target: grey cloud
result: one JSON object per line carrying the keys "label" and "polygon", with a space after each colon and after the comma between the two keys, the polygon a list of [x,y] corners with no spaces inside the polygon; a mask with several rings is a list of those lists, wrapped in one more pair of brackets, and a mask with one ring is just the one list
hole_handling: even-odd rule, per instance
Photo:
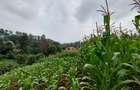
{"label": "grey cloud", "polygon": [[[73,2],[76,0],[65,1],[67,0],[41,0],[14,0],[14,2],[11,0],[7,0],[3,1],[1,0],[0,6],[0,10],[3,12],[0,12],[1,17],[0,18],[4,18],[2,19],[0,19],[0,23],[2,23],[0,26],[5,28],[5,27],[11,30],[17,31],[15,30],[17,30],[25,32],[37,34],[41,34],[41,33],[45,34],[50,38],[57,40],[58,40],[61,42],[66,42],[66,39],[67,39],[67,42],[74,41],[75,38],[79,40],[80,40],[80,33],[80,29],[77,28],[78,26],[78,24],[74,24],[75,21],[71,20],[73,19],[73,12],[75,7],[75,3],[73,6]],[[63,35],[68,36],[67,38],[66,37],[65,39]],[[73,33],[73,35],[75,36],[71,37]],[[77,31],[75,30],[77,29]],[[79,35],[77,35],[78,33]]]}
{"label": "grey cloud", "polygon": [[[0,28],[5,28],[16,31],[20,31],[30,33],[42,35],[40,34],[46,34],[47,37],[62,42],[70,42],[80,40],[84,34],[88,34],[92,31],[93,27],[90,25],[93,24],[93,21],[100,21],[100,15],[96,10],[100,9],[100,5],[103,4],[103,0],[0,0],[0,24]],[[115,19],[120,20],[120,19],[126,17],[124,16],[129,16],[129,13],[131,13],[130,9],[128,5],[129,5],[130,0],[116,0],[118,1],[113,0],[109,0],[110,2],[111,8],[116,12],[113,16]]]}
{"label": "grey cloud", "polygon": [[93,13],[95,13],[98,6],[97,3],[97,1],[93,0],[82,0],[81,3],[80,7],[78,9],[77,7],[77,12],[75,16],[76,16],[76,17],[79,21],[84,22],[85,21],[91,17],[93,17]]}
{"label": "grey cloud", "polygon": [[120,19],[126,17],[132,13],[133,13],[131,10],[132,6],[129,4],[131,4],[131,0],[119,0],[115,2],[111,2],[111,7],[115,13],[114,16],[115,14],[115,18]]}
{"label": "grey cloud", "polygon": [[[104,3],[105,5],[104,0],[97,0],[99,1],[95,0],[82,0],[81,3],[81,4],[77,10],[76,17],[80,22],[85,22],[89,20],[89,19],[93,19],[93,20],[99,17],[99,13],[98,15],[99,12],[96,11],[102,8],[100,8],[100,5],[104,5]],[[131,13],[130,8],[131,10],[130,2],[131,4],[131,0],[115,0],[117,1],[112,0],[108,0],[109,2],[110,7],[113,12],[115,12],[114,17],[114,18],[119,19],[120,19],[130,14]]]}
{"label": "grey cloud", "polygon": [[39,12],[38,8],[39,10],[37,3],[37,1],[35,0],[30,0],[27,2],[26,3],[27,0],[13,0],[15,1],[9,0],[3,0],[5,1],[1,1],[0,5],[4,7],[5,11],[11,12],[12,14],[16,14],[16,16],[18,16],[24,19],[28,19],[26,20],[34,18],[37,14],[38,16],[38,10]]}

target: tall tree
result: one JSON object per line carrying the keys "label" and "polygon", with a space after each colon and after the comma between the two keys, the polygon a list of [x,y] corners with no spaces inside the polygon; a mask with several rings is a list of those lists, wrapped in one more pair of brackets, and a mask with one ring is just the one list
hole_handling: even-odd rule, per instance
{"label": "tall tree", "polygon": [[28,35],[25,33],[23,33],[19,35],[18,38],[18,48],[23,50],[23,52],[26,52],[26,49],[29,43]]}
{"label": "tall tree", "polygon": [[49,53],[47,53],[48,49],[48,43],[45,35],[43,34],[41,37],[40,47],[42,52],[46,55]]}

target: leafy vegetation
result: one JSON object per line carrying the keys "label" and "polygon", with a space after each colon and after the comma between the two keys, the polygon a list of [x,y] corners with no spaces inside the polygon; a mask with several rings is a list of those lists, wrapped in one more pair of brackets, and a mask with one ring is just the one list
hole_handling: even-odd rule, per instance
{"label": "leafy vegetation", "polygon": [[[103,12],[102,10],[98,10],[104,13],[105,12],[106,13],[107,11],[107,17],[105,14],[104,19],[104,23],[105,31],[102,36],[98,34],[98,36],[94,35],[84,40],[84,41],[82,44],[80,51],[80,55],[81,59],[84,63],[83,69],[84,77],[86,76],[88,78],[88,82],[86,81],[83,86],[82,88],[87,88],[90,90],[138,90],[140,89],[140,85],[139,68],[140,70],[139,64],[139,60],[140,60],[139,56],[140,52],[139,53],[140,47],[139,49],[140,41],[140,36],[134,35],[131,34],[131,36],[127,33],[122,33],[122,31],[120,36],[117,36],[117,34],[113,33],[111,35],[109,27],[111,27],[109,23],[110,21],[110,17],[107,0],[106,0],[106,4],[107,8],[101,7],[103,8]],[[137,18],[136,22],[136,29],[138,29],[139,25],[139,18]],[[134,4],[136,4],[140,1],[138,0],[134,0],[134,2],[138,2]]]}
{"label": "leafy vegetation", "polygon": [[134,90],[139,87],[139,83],[138,83],[140,79],[139,74],[139,52],[140,54],[139,49],[139,36],[137,37],[130,37],[122,36],[121,38],[112,35],[109,39],[108,37],[106,42],[103,41],[107,38],[105,37],[91,37],[90,40],[85,41],[82,45],[81,48],[81,58],[85,64],[84,66],[85,76],[87,76],[91,78],[94,81],[92,85],[95,90],[119,90],[125,88],[133,88]]}
{"label": "leafy vegetation", "polygon": [[[24,67],[13,70],[10,72],[4,75],[0,76],[0,89],[8,89],[12,88],[10,84],[11,84],[13,79],[17,81],[14,82],[18,84],[17,88],[22,88],[22,90],[28,90],[32,88],[48,88],[48,90],[54,90],[55,88],[59,88],[57,83],[59,79],[59,77],[63,76],[63,75],[67,76],[67,80],[70,82],[76,82],[75,78],[77,69],[75,68],[77,64],[76,65],[77,60],[75,59],[78,57],[74,56],[76,57],[66,56],[68,57],[58,58],[59,57],[52,58],[54,57],[47,58],[43,58],[44,62],[36,64],[29,66]],[[43,89],[36,89],[39,90],[45,90]],[[62,84],[61,80],[60,81]],[[67,88],[69,87],[64,87]],[[63,83],[65,83],[64,81]],[[71,86],[71,83],[70,84]]]}
{"label": "leafy vegetation", "polygon": [[4,59],[0,61],[0,75],[1,75],[14,69],[20,66],[13,60],[6,60]]}

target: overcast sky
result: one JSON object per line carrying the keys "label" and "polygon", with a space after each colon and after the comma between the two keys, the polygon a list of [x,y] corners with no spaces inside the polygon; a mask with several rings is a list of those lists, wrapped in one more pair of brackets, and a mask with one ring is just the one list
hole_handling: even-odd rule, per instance
{"label": "overcast sky", "polygon": [[[0,28],[3,28],[15,31],[18,31],[30,33],[37,35],[45,34],[47,37],[52,39],[63,43],[66,42],[70,42],[77,41],[82,39],[84,35],[87,35],[91,33],[95,24],[96,21],[100,23],[102,22],[101,14],[95,10],[100,9],[100,5],[103,4],[104,0],[0,0]],[[130,22],[131,22],[135,14],[134,11],[131,11],[131,6],[128,4],[130,4],[132,0],[109,0],[109,2],[110,6],[115,13],[112,17],[113,17],[113,21],[112,22],[120,23],[121,21],[124,26],[124,27],[132,25]]]}

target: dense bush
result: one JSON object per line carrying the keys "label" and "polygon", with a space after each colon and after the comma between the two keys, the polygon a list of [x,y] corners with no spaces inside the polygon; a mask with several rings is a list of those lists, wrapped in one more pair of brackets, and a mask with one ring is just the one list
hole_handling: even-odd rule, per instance
{"label": "dense bush", "polygon": [[17,63],[20,64],[25,64],[30,65],[36,62],[39,62],[39,59],[43,57],[45,55],[41,54],[33,55],[24,54],[20,54],[16,56]]}
{"label": "dense bush", "polygon": [[27,56],[26,55],[22,55],[20,54],[16,56],[17,63],[20,64],[25,64],[26,60],[27,60]]}
{"label": "dense bush", "polygon": [[15,54],[14,49],[15,49],[15,45],[12,41],[4,40],[0,39],[0,58],[4,58],[13,59],[15,58]]}
{"label": "dense bush", "polygon": [[6,56],[1,54],[0,55],[0,60],[4,59],[5,57],[6,59]]}
{"label": "dense bush", "polygon": [[10,51],[6,54],[6,58],[9,59],[15,59],[16,55],[14,51]]}
{"label": "dense bush", "polygon": [[55,55],[51,55],[48,57],[51,57],[56,58],[54,57],[60,58],[69,56],[74,57],[79,55],[79,51],[78,50],[74,52],[70,52],[62,51],[64,52],[53,54]]}

